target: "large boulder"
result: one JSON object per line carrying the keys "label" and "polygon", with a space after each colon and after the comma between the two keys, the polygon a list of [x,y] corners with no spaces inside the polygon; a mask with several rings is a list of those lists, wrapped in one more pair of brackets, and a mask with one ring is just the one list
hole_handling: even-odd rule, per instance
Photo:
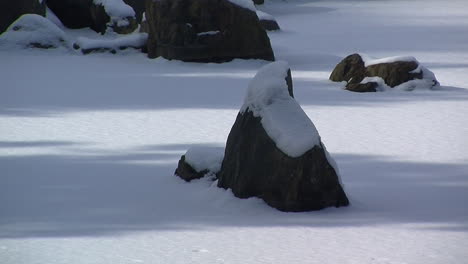
{"label": "large boulder", "polygon": [[157,1],[147,0],[145,12],[149,30],[148,51],[148,57],[153,58],[161,56],[167,59],[173,59],[198,62],[220,62],[229,61],[235,58],[274,60],[274,56],[269,39],[265,31],[261,26],[253,4],[250,0],[238,0],[233,2],[226,0],[163,0]]}
{"label": "large boulder", "polygon": [[132,32],[136,29],[138,25],[135,18],[135,11],[121,0],[108,1],[104,0],[47,0],[47,5],[66,27],[74,29],[89,27],[95,31],[103,34],[110,28],[115,32],[121,34],[127,34]]}
{"label": "large boulder", "polygon": [[384,90],[388,88],[397,88],[405,90],[412,90],[416,88],[426,88],[430,89],[435,86],[439,85],[433,73],[423,66],[413,57],[392,57],[380,59],[373,59],[357,54],[353,54],[348,56],[338,63],[329,78],[332,81],[339,82],[343,81],[347,82],[346,87],[347,90],[357,92],[374,92],[380,90]]}
{"label": "large boulder", "polygon": [[46,6],[44,0],[2,0],[0,3],[0,34],[6,30],[14,21],[24,14],[37,14],[45,17]]}
{"label": "large boulder", "polygon": [[269,205],[282,211],[302,211],[317,210],[332,206],[347,206],[349,202],[340,184],[337,170],[333,161],[326,150],[314,125],[292,96],[292,82],[287,82],[290,75],[289,66],[284,62],[275,62],[263,67],[250,83],[247,96],[228,137],[222,166],[218,176],[218,186],[224,188],[230,188],[235,196],[242,198],[258,197],[264,200]]}
{"label": "large boulder", "polygon": [[42,16],[34,14],[25,14],[15,21],[0,37],[0,48],[12,49],[17,48],[21,49],[28,48],[39,48],[43,49],[64,48],[69,48],[69,42],[64,32],[48,19]]}

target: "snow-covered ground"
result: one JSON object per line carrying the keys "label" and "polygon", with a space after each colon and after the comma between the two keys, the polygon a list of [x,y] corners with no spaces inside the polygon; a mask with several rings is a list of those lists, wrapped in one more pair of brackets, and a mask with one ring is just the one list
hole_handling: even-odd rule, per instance
{"label": "snow-covered ground", "polygon": [[[295,97],[313,122],[331,155],[337,162],[345,189],[351,201],[350,207],[303,213],[283,213],[269,207],[257,198],[242,200],[234,198],[231,192],[214,187],[207,178],[187,183],[173,175],[179,157],[191,146],[222,146],[241,106],[250,80],[265,62],[236,60],[226,64],[200,64],[148,59],[139,53],[74,55],[69,51],[0,51],[0,263],[14,264],[57,263],[207,263],[464,263],[468,258],[468,4],[464,1],[344,1],[270,1],[258,8],[273,15],[281,26],[283,31],[269,33],[277,59],[288,61],[292,69]],[[395,91],[361,94],[341,90],[342,84],[329,82],[328,77],[334,66],[345,56],[355,52],[365,53],[375,57],[412,56],[434,72],[442,87],[437,90]],[[74,36],[84,30],[67,32]]]}

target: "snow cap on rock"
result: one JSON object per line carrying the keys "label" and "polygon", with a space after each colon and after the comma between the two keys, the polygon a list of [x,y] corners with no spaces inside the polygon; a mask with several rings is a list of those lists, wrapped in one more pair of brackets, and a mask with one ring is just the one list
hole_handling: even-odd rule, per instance
{"label": "snow cap on rock", "polygon": [[284,61],[277,61],[266,65],[261,68],[252,80],[249,85],[246,98],[240,112],[251,111],[254,116],[261,117],[261,121],[262,125],[269,136],[280,150],[291,157],[298,157],[315,146],[320,144],[320,138],[315,126],[294,98],[289,95],[286,78],[290,69],[288,63]]}

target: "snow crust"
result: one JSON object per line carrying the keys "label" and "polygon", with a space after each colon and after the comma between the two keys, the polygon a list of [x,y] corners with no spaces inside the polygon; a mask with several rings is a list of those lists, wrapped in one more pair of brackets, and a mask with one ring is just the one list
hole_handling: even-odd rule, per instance
{"label": "snow crust", "polygon": [[189,148],[185,154],[185,161],[190,165],[198,172],[205,170],[207,170],[212,173],[216,173],[220,171],[222,162],[224,157],[224,147],[216,147],[198,146]]}
{"label": "snow crust", "polygon": [[76,43],[83,49],[106,48],[118,49],[120,47],[140,47],[146,43],[148,37],[148,33],[135,33],[123,36],[113,39],[93,39],[85,37],[81,37],[77,38]]}
{"label": "snow crust", "polygon": [[366,67],[377,64],[386,63],[391,63],[399,61],[411,62],[411,61],[415,62],[419,64],[415,57],[411,56],[397,56],[382,58],[378,59],[370,57],[369,55],[363,54],[359,54],[363,60]]}
{"label": "snow crust", "polygon": [[287,62],[283,61],[277,61],[266,65],[261,68],[250,82],[245,100],[240,112],[251,111],[255,117],[261,117],[261,122],[266,132],[275,143],[278,148],[290,157],[298,157],[320,143],[320,137],[314,125],[302,109],[295,99],[290,96],[285,79],[290,68]]}
{"label": "snow crust", "polygon": [[4,33],[0,35],[0,47],[8,49],[15,48],[25,48],[30,47],[31,43],[38,43],[42,45],[51,45],[57,47],[65,46],[67,38],[64,32],[48,19],[36,14],[24,14],[13,23],[12,23]]}
{"label": "snow crust", "polygon": [[117,18],[134,17],[135,13],[132,7],[131,7],[121,0],[93,0],[94,4],[103,6],[107,14],[112,18]]}
{"label": "snow crust", "polygon": [[243,8],[249,9],[250,10],[256,12],[256,8],[253,2],[254,1],[248,0],[227,0],[230,2]]}
{"label": "snow crust", "polygon": [[259,19],[260,20],[264,20],[275,21],[275,18],[271,15],[262,11],[258,10],[257,9],[256,13]]}

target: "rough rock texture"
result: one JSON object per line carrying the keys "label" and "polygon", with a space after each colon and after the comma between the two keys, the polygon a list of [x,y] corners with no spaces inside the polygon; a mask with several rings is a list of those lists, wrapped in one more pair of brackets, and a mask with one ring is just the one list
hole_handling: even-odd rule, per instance
{"label": "rough rock texture", "polygon": [[275,20],[264,19],[260,19],[260,23],[263,28],[268,31],[280,30],[280,28],[278,24]]}
{"label": "rough rock texture", "polygon": [[201,178],[205,176],[205,175],[210,172],[208,170],[204,170],[200,172],[198,172],[189,164],[185,161],[185,155],[183,155],[180,160],[179,160],[177,169],[176,169],[174,174],[178,176],[188,182],[192,180]]}
{"label": "rough rock texture", "polygon": [[414,61],[400,61],[398,62],[377,64],[366,67],[366,76],[370,77],[377,76],[382,78],[388,86],[393,87],[414,79],[422,79],[422,72],[414,73],[410,73],[418,67],[418,63]]}
{"label": "rough rock texture", "polygon": [[6,30],[14,21],[24,14],[37,14],[45,17],[46,6],[44,0],[41,4],[38,0],[2,0],[0,3],[0,34]]}
{"label": "rough rock texture", "polygon": [[158,1],[146,0],[146,17],[149,29],[148,56],[152,58],[161,56],[167,59],[176,59],[185,61],[206,62],[220,62],[229,61],[235,58],[275,60],[269,39],[265,31],[261,26],[257,16],[254,11],[238,6],[226,0],[164,0]]}
{"label": "rough rock texture", "polygon": [[359,54],[353,54],[348,56],[339,63],[336,66],[329,78],[332,81],[340,82],[345,81],[347,82],[346,89],[350,91],[359,92],[373,92],[377,91],[378,84],[374,82],[361,83],[365,77],[378,77],[382,78],[386,85],[392,88],[414,79],[423,79],[423,71],[413,72],[419,65],[416,61],[400,61],[370,65],[366,67],[364,62]]}
{"label": "rough rock texture", "polygon": [[344,59],[338,64],[336,66],[331,74],[329,78],[332,81],[339,82],[343,81],[350,82],[351,79],[353,79],[353,83],[359,83],[365,76],[365,71],[366,71],[364,62],[359,54],[353,54],[348,56]]}
{"label": "rough rock texture", "polygon": [[123,0],[126,4],[132,7],[135,12],[136,21],[138,24],[141,23],[142,19],[142,16],[145,10],[145,0]]}
{"label": "rough rock texture", "polygon": [[[330,163],[322,143],[313,147],[298,157],[290,157],[279,149],[263,127],[260,116],[256,117],[248,107],[244,112],[239,113],[228,137],[225,153],[221,169],[218,175],[218,186],[226,189],[230,188],[236,197],[245,198],[256,196],[264,200],[269,205],[282,211],[302,211],[317,210],[332,206],[347,206],[349,202],[340,184],[337,173]],[[288,85],[288,92],[292,96],[292,81]]]}
{"label": "rough rock texture", "polygon": [[367,83],[362,83],[364,84],[358,83],[348,83],[346,86],[346,90],[347,90],[355,92],[375,92],[377,91],[378,83],[374,82],[369,82]]}

